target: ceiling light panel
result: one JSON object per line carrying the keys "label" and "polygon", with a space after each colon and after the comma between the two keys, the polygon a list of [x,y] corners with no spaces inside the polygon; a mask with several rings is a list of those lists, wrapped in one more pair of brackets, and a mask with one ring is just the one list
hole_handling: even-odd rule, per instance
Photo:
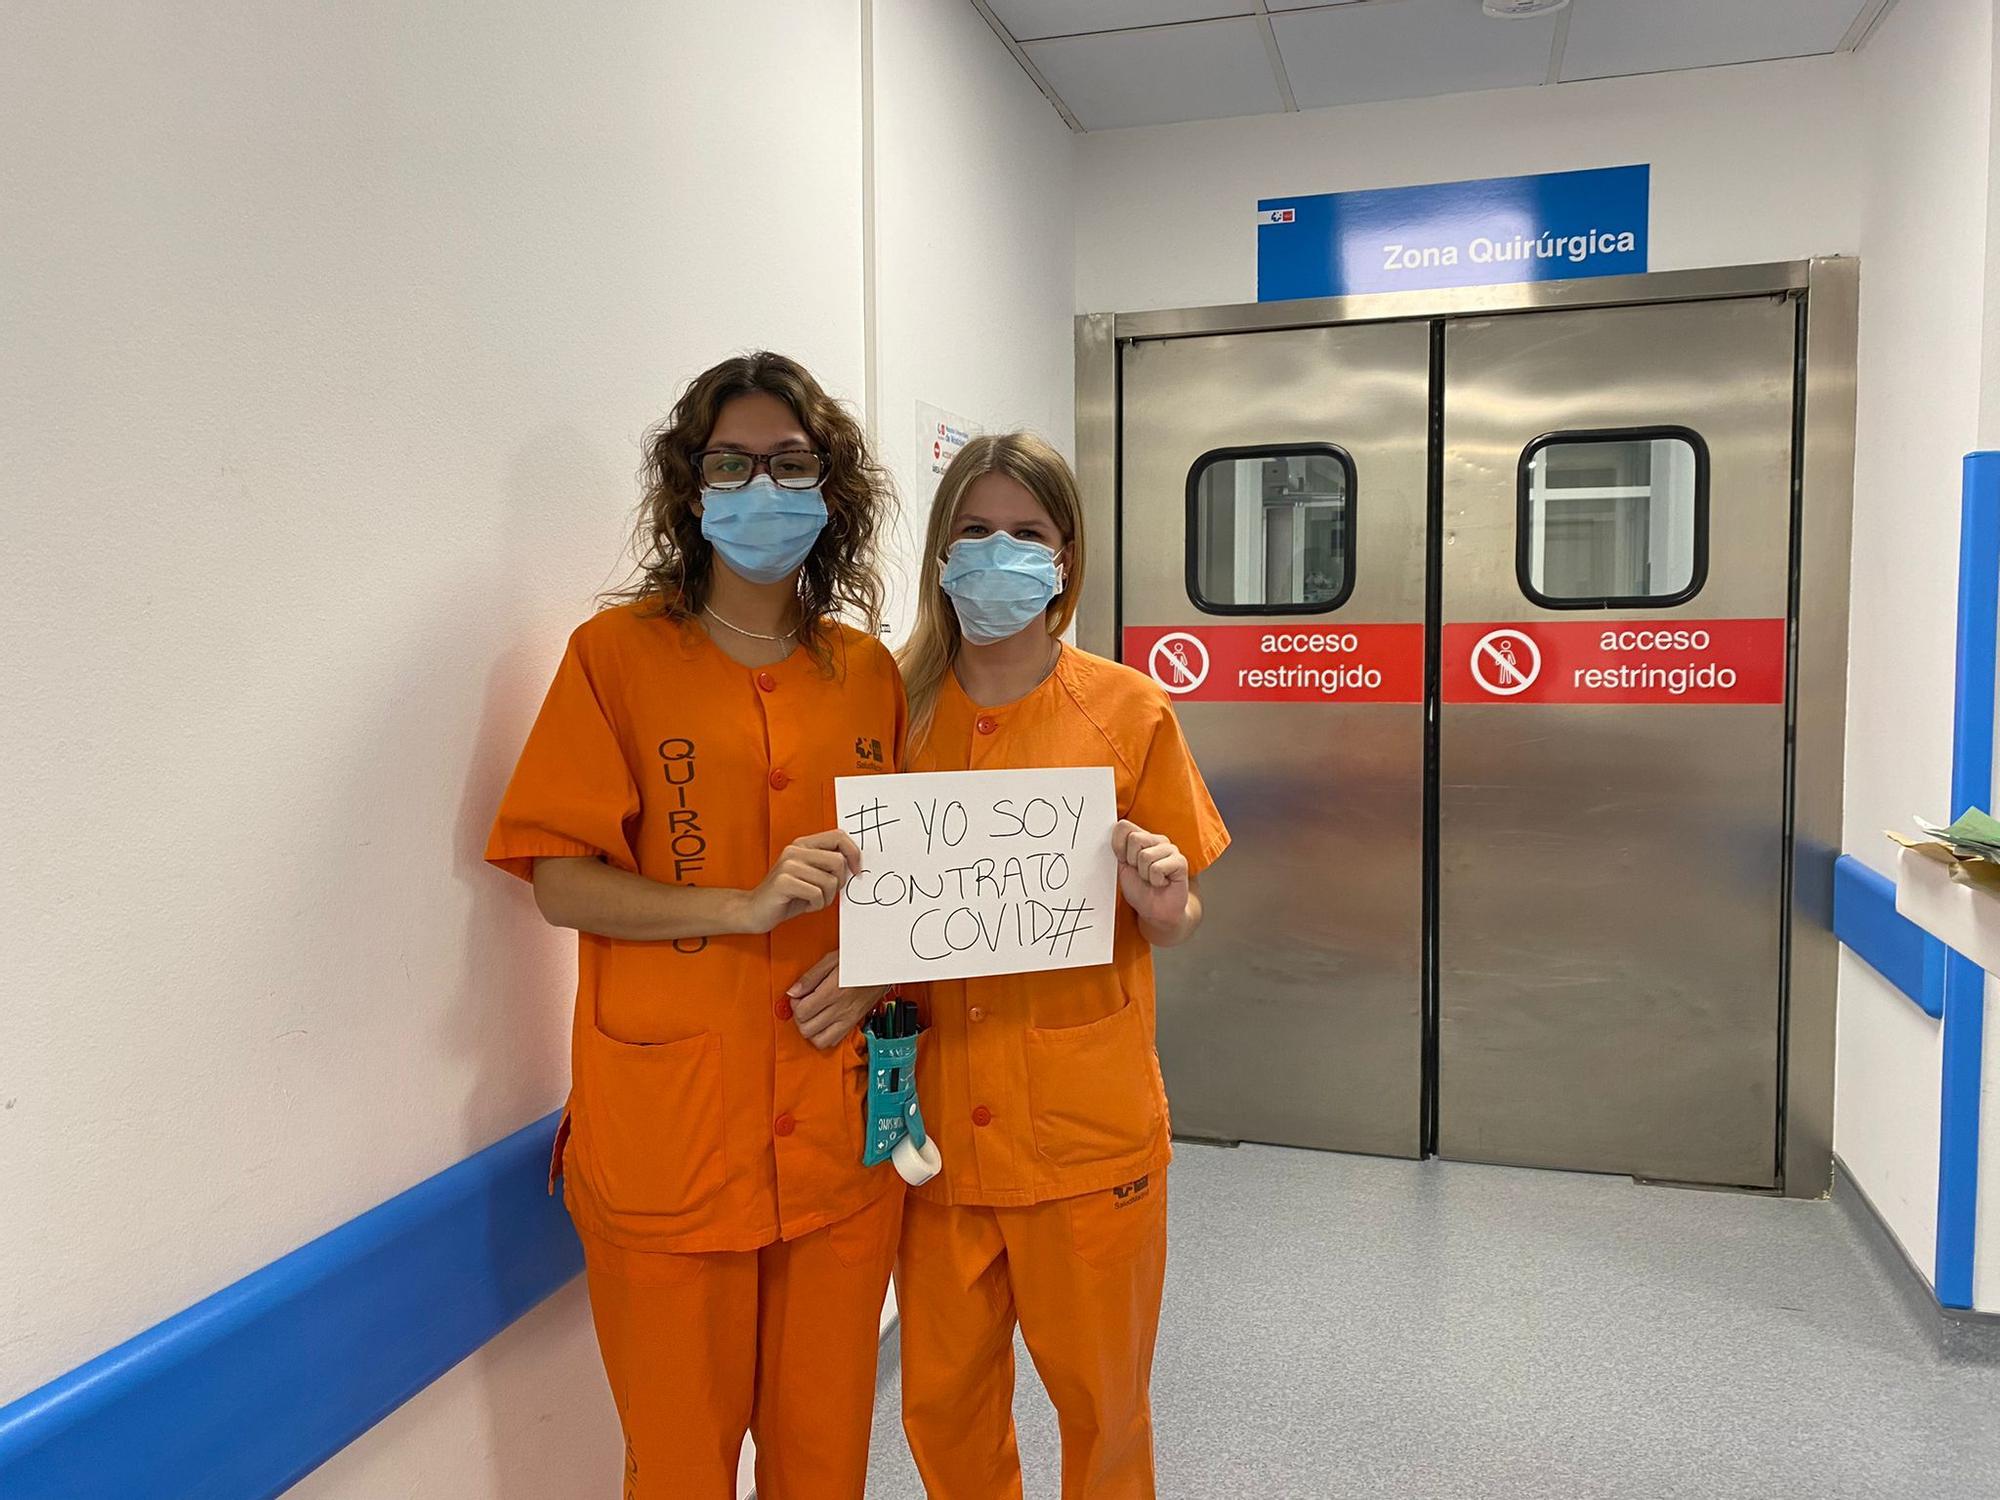
{"label": "ceiling light panel", "polygon": [[1274,112],[1284,109],[1257,19],[1239,18],[1152,29],[1080,36],[1022,44],[1026,53],[1087,130]]}
{"label": "ceiling light panel", "polygon": [[1617,0],[1574,0],[1561,75],[1566,80],[1660,72],[1831,52],[1837,48],[1862,8],[1862,0],[1648,0],[1640,5]]}
{"label": "ceiling light panel", "polygon": [[989,7],[1017,41],[1161,25],[1254,14],[1255,7],[1251,0],[987,0]]}
{"label": "ceiling light panel", "polygon": [[1272,14],[1272,25],[1298,107],[1310,108],[1545,83],[1556,25],[1555,17],[1499,20],[1485,16],[1476,0],[1402,0],[1393,4],[1363,4]]}

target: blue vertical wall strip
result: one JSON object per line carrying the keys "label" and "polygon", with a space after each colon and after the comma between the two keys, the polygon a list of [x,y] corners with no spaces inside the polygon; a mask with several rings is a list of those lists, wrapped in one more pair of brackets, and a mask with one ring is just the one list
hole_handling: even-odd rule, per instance
{"label": "blue vertical wall strip", "polygon": [[[1965,458],[1960,542],[1956,685],[1950,812],[1955,817],[1971,806],[1991,810],[1996,653],[2000,648],[2000,453],[1980,452]],[[1939,1198],[1935,1285],[1940,1304],[1961,1309],[1972,1307],[1977,1201],[1982,1058],[1986,975],[1977,963],[1948,950],[1944,962]]]}
{"label": "blue vertical wall strip", "polygon": [[581,1248],[560,1200],[545,1191],[549,1152],[558,1117],[551,1115],[468,1158],[0,1410],[0,1496],[8,1500],[267,1500],[283,1491],[580,1272]]}

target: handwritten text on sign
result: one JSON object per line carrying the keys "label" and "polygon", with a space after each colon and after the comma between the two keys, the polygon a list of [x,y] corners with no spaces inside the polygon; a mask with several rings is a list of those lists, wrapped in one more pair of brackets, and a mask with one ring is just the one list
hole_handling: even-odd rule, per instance
{"label": "handwritten text on sign", "polygon": [[848,776],[835,780],[838,823],[859,846],[863,868],[843,889],[840,912],[842,982],[855,986],[1081,967],[1110,962],[1117,890],[1110,835],[1116,820],[1115,785],[1109,767]]}

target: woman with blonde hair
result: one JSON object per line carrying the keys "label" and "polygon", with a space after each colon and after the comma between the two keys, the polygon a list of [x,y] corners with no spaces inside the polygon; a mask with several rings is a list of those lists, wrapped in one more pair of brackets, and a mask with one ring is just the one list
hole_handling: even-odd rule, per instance
{"label": "woman with blonde hair", "polygon": [[1143,674],[1064,644],[1084,575],[1085,540],[1075,480],[1063,458],[1036,436],[1018,433],[972,439],[942,477],[928,523],[915,631],[899,656],[911,705],[910,771],[1105,766],[1113,770],[1120,821],[1111,833],[1120,892],[1110,965],[931,983],[918,1069],[922,1114],[945,1162],[943,1174],[908,1197],[898,1270],[905,1428],[929,1493],[941,1500],[1019,1500],[1022,1482],[1012,1417],[1016,1323],[1056,1407],[1063,1443],[1063,1500],[1123,1500],[1154,1495],[1149,1380],[1165,1270],[1168,1117],[1154,1043],[1153,948],[1187,941],[1202,919],[1198,876],[1229,843],[1163,690]]}

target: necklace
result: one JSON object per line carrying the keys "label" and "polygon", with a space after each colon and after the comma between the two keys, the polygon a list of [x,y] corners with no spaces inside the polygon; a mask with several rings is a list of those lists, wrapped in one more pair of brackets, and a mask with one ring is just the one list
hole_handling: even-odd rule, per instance
{"label": "necklace", "polygon": [[703,612],[716,622],[732,632],[744,637],[771,642],[779,642],[791,639],[796,635],[796,628],[774,635],[749,630],[733,623],[721,616],[710,607],[704,605]]}
{"label": "necklace", "polygon": [[[1063,643],[1058,639],[1052,639],[1051,644],[1053,648],[1047,663],[1040,671],[1034,682],[1006,701],[1010,703],[1020,701],[1035,691],[1052,676],[1061,659]],[[959,669],[960,663],[955,661],[952,668],[952,676],[969,700],[972,696]],[[978,703],[979,707],[996,707],[1004,705]]]}

